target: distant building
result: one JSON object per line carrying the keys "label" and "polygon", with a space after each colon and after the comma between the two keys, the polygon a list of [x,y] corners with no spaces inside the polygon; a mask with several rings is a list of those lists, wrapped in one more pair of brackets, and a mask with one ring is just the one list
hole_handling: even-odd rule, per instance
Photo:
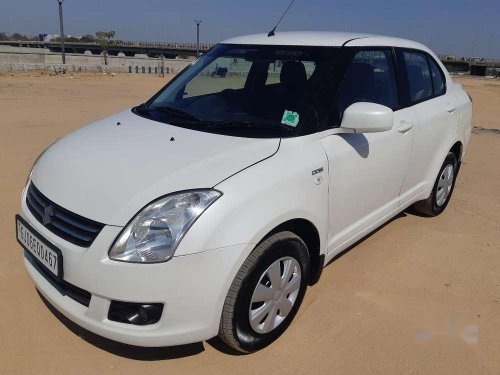
{"label": "distant building", "polygon": [[39,36],[40,41],[46,42],[50,42],[54,37],[53,35],[49,34],[44,34],[40,33]]}
{"label": "distant building", "polygon": [[[45,42],[50,42],[60,37],[60,35],[58,34],[49,34],[41,33],[39,34],[38,34],[40,41]],[[65,40],[72,38],[80,40],[82,37],[80,36],[73,36],[69,34],[68,34],[66,35],[65,36]]]}

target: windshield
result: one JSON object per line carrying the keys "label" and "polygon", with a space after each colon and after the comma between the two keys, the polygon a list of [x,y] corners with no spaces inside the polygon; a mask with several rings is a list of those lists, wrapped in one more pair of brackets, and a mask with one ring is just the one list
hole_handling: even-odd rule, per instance
{"label": "windshield", "polygon": [[330,71],[336,54],[336,48],[327,47],[242,45],[220,44],[201,57],[189,67],[176,77],[147,103],[135,108],[135,112],[139,115],[170,124],[199,130],[238,136],[263,137],[285,137],[314,132],[319,126],[312,99]]}

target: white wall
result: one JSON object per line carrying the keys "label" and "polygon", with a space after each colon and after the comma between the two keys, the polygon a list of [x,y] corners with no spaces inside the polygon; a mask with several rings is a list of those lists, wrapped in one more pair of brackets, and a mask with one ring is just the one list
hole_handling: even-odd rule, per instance
{"label": "white wall", "polygon": [[[69,71],[88,71],[127,72],[131,69],[132,73],[135,73],[137,68],[138,73],[142,74],[144,69],[144,74],[158,74],[159,68],[160,60],[155,58],[142,57],[108,56],[108,65],[104,67],[104,59],[102,55],[75,54],[66,54],[66,65],[62,64],[61,53],[52,53],[45,49],[29,48],[21,48],[6,46],[0,46],[0,71],[22,71],[37,70],[52,71],[62,69]],[[165,73],[177,73],[186,67],[192,61],[179,59],[164,59],[164,67]]]}

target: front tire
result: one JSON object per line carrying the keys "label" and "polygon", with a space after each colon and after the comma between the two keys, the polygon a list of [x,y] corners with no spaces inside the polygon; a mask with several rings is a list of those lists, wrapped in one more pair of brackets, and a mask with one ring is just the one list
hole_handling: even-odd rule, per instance
{"label": "front tire", "polygon": [[425,200],[415,203],[414,208],[416,212],[432,217],[441,214],[447,206],[451,198],[454,189],[455,183],[459,168],[459,163],[455,154],[450,152],[447,156],[440,170],[434,185],[431,195]]}
{"label": "front tire", "polygon": [[308,250],[304,242],[292,232],[284,231],[275,234],[267,238],[254,249],[239,270],[231,286],[225,301],[219,329],[219,337],[228,345],[238,351],[246,353],[254,352],[267,346],[277,339],[287,328],[297,313],[306,291],[310,265]]}

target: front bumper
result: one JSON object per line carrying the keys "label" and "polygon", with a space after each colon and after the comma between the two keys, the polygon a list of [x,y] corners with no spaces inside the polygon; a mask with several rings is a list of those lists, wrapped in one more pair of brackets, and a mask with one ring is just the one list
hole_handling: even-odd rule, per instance
{"label": "front bumper", "polygon": [[[178,345],[202,341],[217,336],[223,304],[228,290],[250,245],[236,245],[190,255],[174,257],[166,263],[152,264],[133,264],[113,261],[108,258],[107,254],[109,247],[122,227],[106,226],[88,249],[83,249],[67,242],[47,230],[31,215],[23,200],[21,216],[41,235],[60,249],[63,253],[64,281],[91,293],[89,307],[76,301],[58,290],[25,255],[25,265],[38,290],[55,308],[72,321],[95,334],[126,344],[149,347]],[[164,308],[161,318],[155,325],[137,326],[108,320],[108,310],[112,300],[139,303],[164,303]]]}

